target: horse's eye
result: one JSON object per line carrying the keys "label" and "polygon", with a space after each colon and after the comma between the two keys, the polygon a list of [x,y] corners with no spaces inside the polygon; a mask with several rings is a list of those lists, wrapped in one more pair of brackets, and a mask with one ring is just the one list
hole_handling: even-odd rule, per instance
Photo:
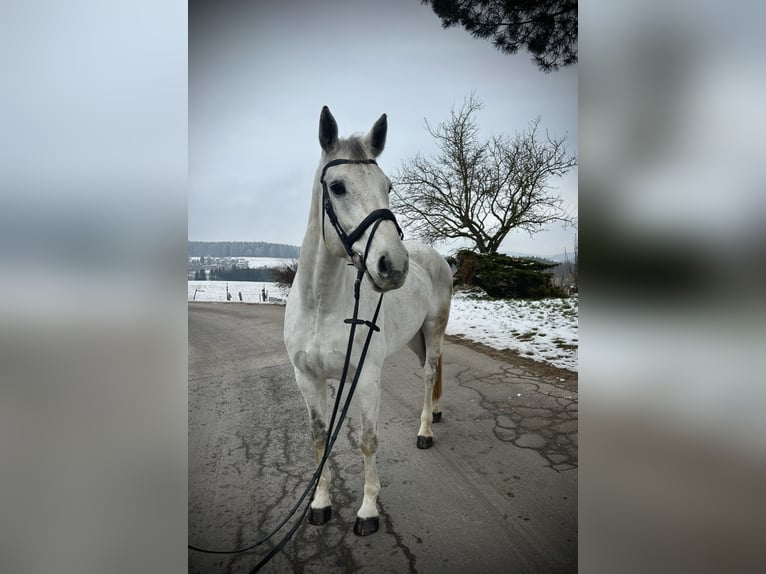
{"label": "horse's eye", "polygon": [[330,189],[334,195],[342,195],[346,193],[346,190],[344,184],[340,182],[335,182],[330,185]]}

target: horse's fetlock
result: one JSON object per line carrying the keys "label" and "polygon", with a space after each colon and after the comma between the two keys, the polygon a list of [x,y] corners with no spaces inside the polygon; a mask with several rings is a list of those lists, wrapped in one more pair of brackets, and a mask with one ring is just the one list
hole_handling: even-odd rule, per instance
{"label": "horse's fetlock", "polygon": [[364,488],[364,493],[366,496],[375,498],[379,495],[381,486],[379,481],[374,483],[365,483]]}

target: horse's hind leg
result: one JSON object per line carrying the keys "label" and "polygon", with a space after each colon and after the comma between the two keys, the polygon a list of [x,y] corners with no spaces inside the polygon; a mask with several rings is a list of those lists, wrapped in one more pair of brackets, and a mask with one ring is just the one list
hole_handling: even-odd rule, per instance
{"label": "horse's hind leg", "polygon": [[372,365],[365,365],[358,384],[358,394],[361,419],[361,429],[360,446],[364,459],[364,493],[362,505],[357,513],[357,517],[354,528],[354,533],[361,536],[372,534],[379,529],[379,515],[376,501],[381,488],[376,466],[376,452],[378,443],[377,430],[380,402],[380,368]]}
{"label": "horse's hind leg", "polygon": [[428,356],[423,367],[424,389],[424,400],[423,407],[420,418],[420,426],[417,435],[417,447],[421,449],[426,449],[433,446],[433,434],[431,426],[433,419],[433,394],[436,377],[438,356]]}
{"label": "horse's hind leg", "polygon": [[417,437],[417,448],[426,449],[433,446],[433,434],[431,426],[432,422],[439,422],[441,418],[441,411],[438,400],[441,395],[441,349],[445,324],[433,324],[427,320],[421,329],[425,351],[425,357],[423,361],[424,395],[424,401],[420,419],[420,425]]}
{"label": "horse's hind leg", "polygon": [[[324,454],[328,432],[327,427],[327,387],[326,380],[318,379],[308,376],[296,369],[296,379],[305,401],[308,409],[311,428],[311,433],[316,455],[316,463],[319,464]],[[331,499],[329,493],[331,478],[331,471],[327,462],[321,474],[315,494],[310,506],[308,518],[309,524],[320,525],[326,523],[331,517]]]}
{"label": "horse's hind leg", "polygon": [[437,423],[441,421],[442,413],[439,403],[442,392],[442,378],[443,374],[442,357],[440,353],[437,364],[435,379],[432,395],[432,422]]}

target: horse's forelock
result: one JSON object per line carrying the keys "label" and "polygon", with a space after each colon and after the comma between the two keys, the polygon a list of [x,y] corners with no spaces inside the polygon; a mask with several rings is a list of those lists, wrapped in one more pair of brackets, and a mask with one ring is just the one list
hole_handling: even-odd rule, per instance
{"label": "horse's forelock", "polygon": [[362,141],[361,137],[353,136],[347,139],[339,139],[337,156],[353,160],[363,160],[370,159],[370,153]]}

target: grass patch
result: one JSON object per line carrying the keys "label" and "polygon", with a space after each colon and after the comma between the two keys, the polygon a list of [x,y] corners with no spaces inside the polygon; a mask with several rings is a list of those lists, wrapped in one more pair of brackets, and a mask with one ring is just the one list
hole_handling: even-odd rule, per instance
{"label": "grass patch", "polygon": [[578,344],[574,343],[568,343],[560,339],[556,339],[558,340],[554,340],[554,344],[560,349],[565,350],[578,350]]}

